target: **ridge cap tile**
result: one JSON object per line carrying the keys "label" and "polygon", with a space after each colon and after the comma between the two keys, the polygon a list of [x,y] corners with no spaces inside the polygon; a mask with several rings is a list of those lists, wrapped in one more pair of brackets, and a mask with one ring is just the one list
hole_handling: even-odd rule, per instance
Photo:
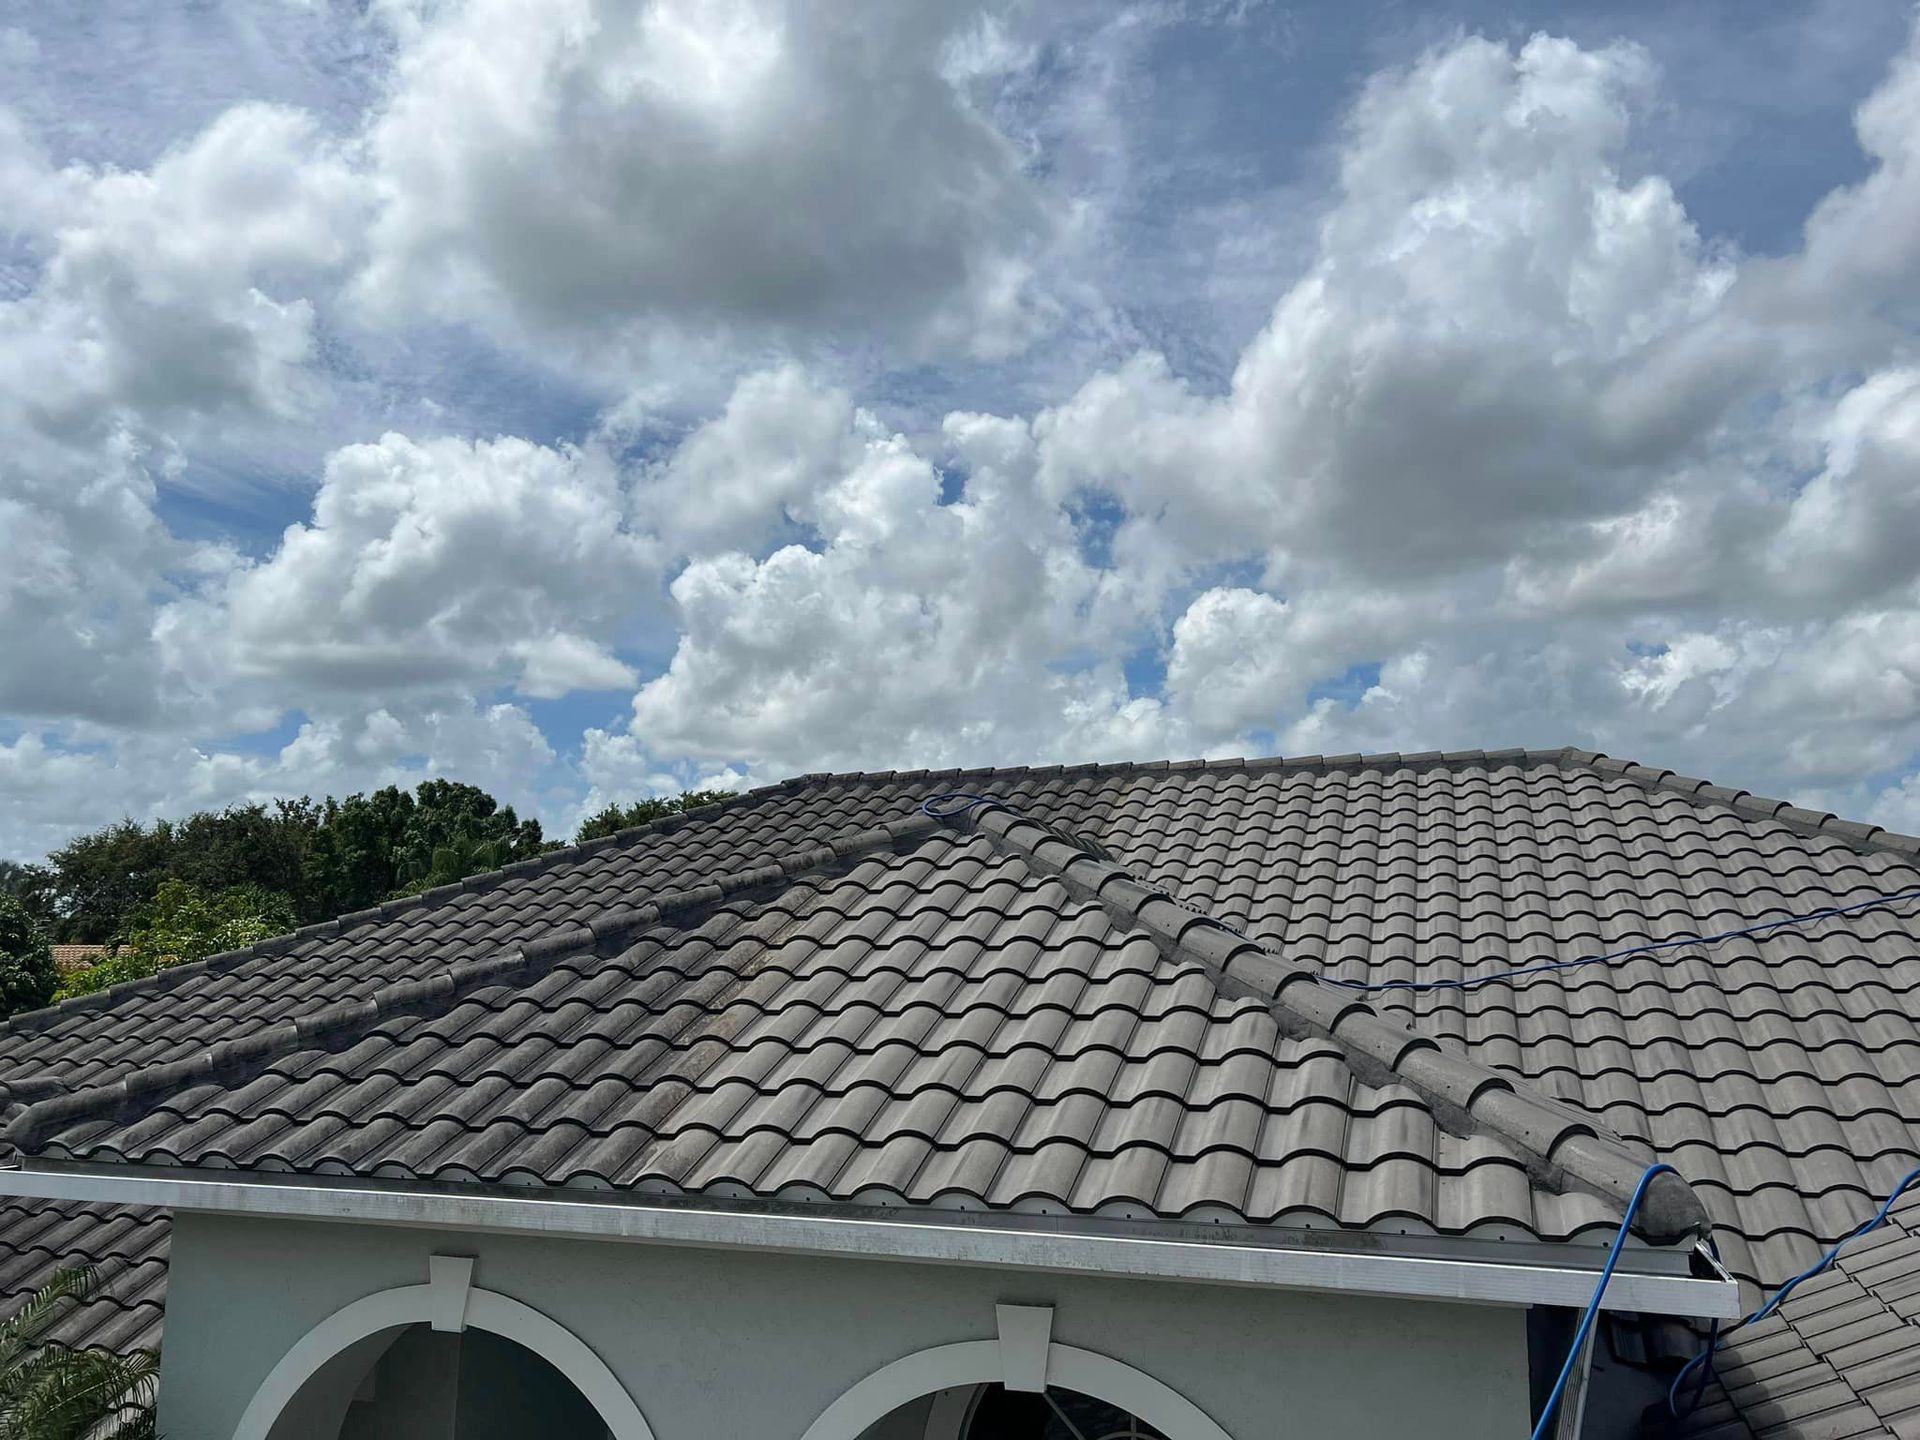
{"label": "ridge cap tile", "polygon": [[[1437,1039],[1394,1027],[1353,991],[1328,991],[1308,972],[1256,946],[1256,956],[1236,955],[1224,971],[1180,943],[1180,933],[1154,924],[1145,914],[1150,907],[1195,914],[1122,871],[1100,886],[1101,901],[1142,928],[1167,936],[1172,949],[1188,957],[1210,976],[1245,984],[1248,969],[1280,973],[1266,997],[1276,1012],[1292,1012],[1308,1031],[1331,1039],[1356,1077],[1377,1085],[1384,1077],[1412,1085],[1409,1074],[1379,1059],[1381,1051],[1393,1050],[1398,1061],[1439,1050]],[[1537,1178],[1555,1189],[1569,1180],[1623,1209],[1645,1166],[1628,1152],[1626,1141],[1584,1112],[1510,1079],[1504,1086],[1478,1085],[1463,1110],[1474,1122],[1515,1148]],[[1645,1203],[1635,1218],[1635,1232],[1655,1243],[1673,1243],[1705,1234],[1709,1224],[1705,1207],[1683,1179],[1662,1188],[1659,1205]],[[1040,873],[1058,876],[1064,868],[1049,865],[1037,847],[1021,843],[1026,829],[1048,833],[1043,825],[1000,804],[947,817],[947,822],[971,833],[980,832]],[[1221,923],[1200,911],[1197,919]]]}

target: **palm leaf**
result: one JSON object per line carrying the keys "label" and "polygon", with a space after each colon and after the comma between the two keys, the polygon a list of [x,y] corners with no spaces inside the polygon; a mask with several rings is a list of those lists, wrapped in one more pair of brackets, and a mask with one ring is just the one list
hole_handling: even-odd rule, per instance
{"label": "palm leaf", "polygon": [[116,1440],[150,1440],[154,1433],[152,1407],[158,1376],[158,1357],[149,1350],[120,1355],[101,1350],[76,1349],[46,1340],[49,1332],[64,1313],[93,1294],[98,1284],[97,1271],[85,1266],[63,1269],[30,1297],[16,1314],[0,1323],[0,1440],[84,1440],[109,1436]]}
{"label": "palm leaf", "polygon": [[26,1379],[14,1401],[0,1417],[0,1432],[10,1440],[80,1440],[121,1413],[132,1417],[151,1408],[158,1366],[151,1351],[123,1356],[96,1350],[77,1350],[51,1344],[36,1351],[22,1367]]}

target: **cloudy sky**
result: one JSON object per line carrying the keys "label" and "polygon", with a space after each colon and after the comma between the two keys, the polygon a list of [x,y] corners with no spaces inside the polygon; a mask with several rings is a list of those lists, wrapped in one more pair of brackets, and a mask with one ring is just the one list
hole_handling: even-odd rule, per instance
{"label": "cloudy sky", "polygon": [[1576,743],[1920,830],[1920,45],[1909,0],[1663,3],[887,0],[362,0],[105,0],[79,8],[0,0],[0,854],[28,856],[102,821],[451,774],[486,786],[562,831],[601,799],[770,780],[799,770]]}

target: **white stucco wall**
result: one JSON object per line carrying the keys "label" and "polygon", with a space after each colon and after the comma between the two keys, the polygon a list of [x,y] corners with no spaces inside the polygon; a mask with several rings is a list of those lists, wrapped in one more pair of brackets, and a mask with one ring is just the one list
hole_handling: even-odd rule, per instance
{"label": "white stucco wall", "polygon": [[1053,1305],[1055,1341],[1110,1355],[1152,1375],[1202,1408],[1236,1440],[1416,1435],[1425,1440],[1490,1440],[1527,1434],[1524,1313],[1517,1309],[1023,1273],[982,1268],[836,1260],[650,1245],[179,1214],[175,1220],[163,1362],[160,1428],[172,1437],[228,1437],[260,1382],[304,1332],[344,1305],[380,1290],[425,1282],[430,1253],[475,1255],[474,1284],[530,1304],[583,1339],[625,1384],[658,1440],[797,1440],[824,1407],[884,1363],[931,1346],[993,1337],[996,1302]]}

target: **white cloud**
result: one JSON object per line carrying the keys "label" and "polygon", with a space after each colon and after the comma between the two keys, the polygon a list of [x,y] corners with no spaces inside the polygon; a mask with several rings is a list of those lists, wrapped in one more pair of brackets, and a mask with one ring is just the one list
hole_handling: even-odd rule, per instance
{"label": "white cloud", "polygon": [[237,568],[216,594],[171,608],[158,623],[159,640],[177,676],[200,676],[209,694],[235,677],[271,688],[285,706],[317,693],[384,695],[518,681],[525,693],[540,697],[630,683],[632,671],[609,652],[659,582],[647,540],[626,528],[624,488],[612,462],[598,450],[548,449],[520,439],[416,441],[391,433],[377,443],[347,447],[331,456],[308,523],[290,526],[269,558]]}
{"label": "white cloud", "polygon": [[[807,503],[805,517],[820,533],[820,549],[788,544],[760,560],[736,552],[692,561],[670,586],[680,640],[667,671],[641,687],[634,700],[631,734],[648,757],[684,756],[703,764],[745,757],[760,774],[816,763],[954,763],[1062,742],[1104,754],[1127,751],[1157,731],[1158,704],[1130,702],[1116,666],[1074,663],[1088,639],[1100,579],[1081,558],[1067,516],[1041,498],[1033,484],[1033,446],[1019,423],[956,415],[945,439],[968,478],[959,497],[946,501],[935,466],[900,437],[869,433],[851,421],[843,439],[852,461]],[[607,737],[590,737],[592,755],[616,755]]]}
{"label": "white cloud", "polygon": [[127,406],[151,420],[230,407],[285,412],[301,404],[301,371],[312,350],[313,306],[289,285],[344,265],[356,240],[361,186],[340,152],[302,111],[266,104],[246,104],[227,111],[191,142],[164,155],[148,172],[9,166],[4,195],[49,248],[44,275],[32,294],[8,308],[9,349],[25,349],[56,368],[38,379],[43,404],[74,410]]}
{"label": "white cloud", "polygon": [[180,542],[156,517],[157,481],[181,464],[180,439],[200,423],[236,424],[299,407],[312,340],[312,306],[277,285],[341,264],[348,248],[354,183],[339,156],[301,113],[265,104],[236,108],[143,173],[48,164],[9,116],[0,111],[0,203],[37,258],[34,282],[18,299],[0,302],[0,619],[10,639],[0,650],[0,708],[16,715],[141,722],[159,711],[163,683],[151,636],[155,605],[218,560],[210,547]]}
{"label": "white cloud", "polygon": [[[869,344],[886,366],[1019,344],[1038,315],[1034,277],[1075,196],[1049,184],[1046,126],[1022,130],[983,99],[1067,62],[996,16],[897,6],[853,45],[837,10],[753,4],[471,4],[386,7],[400,59],[358,152],[285,108],[242,106],[140,174],[49,165],[18,128],[0,132],[0,187],[23,238],[4,258],[26,288],[0,321],[0,619],[19,640],[0,651],[0,845],[21,850],[101,817],[454,770],[554,819],[615,797],[771,779],[797,770],[1231,752],[1266,742],[1303,752],[1585,742],[1724,780],[1908,815],[1920,740],[1920,388],[1913,313],[1917,49],[1859,109],[1867,176],[1816,207],[1793,254],[1747,257],[1702,236],[1669,184],[1634,151],[1633,124],[1665,83],[1635,47],[1460,39],[1375,78],[1355,100],[1314,242],[1220,390],[1151,350],[1105,365],[1030,414],[954,413],[904,434],[834,352]],[[182,538],[157,517],[210,430],[308,406],[334,285],[354,275],[368,324],[422,313],[477,324],[556,363],[638,353],[630,396],[575,443],[396,432],[330,449],[303,519],[249,552]],[[629,719],[557,748],[516,701],[631,690]],[[732,391],[672,445],[681,376],[653,363],[697,351]],[[297,714],[304,723],[286,744],[234,743]],[[1093,117],[1085,146],[1126,134]]]}
{"label": "white cloud", "polygon": [[1707,253],[1668,185],[1656,176],[1627,183],[1619,172],[1631,100],[1649,82],[1644,57],[1627,46],[1587,51],[1539,36],[1519,50],[1469,39],[1370,85],[1351,119],[1337,201],[1322,226],[1318,257],[1241,359],[1226,398],[1200,400],[1150,356],[1091,383],[1043,422],[1056,488],[1108,487],[1145,523],[1173,531],[1198,560],[1265,550],[1320,568],[1336,563],[1377,574],[1466,569],[1513,553],[1548,528],[1617,511],[1651,486],[1655,469],[1717,418],[1711,406],[1684,415],[1627,396],[1634,368],[1661,339],[1710,311],[1732,274]]}
{"label": "white cloud", "polygon": [[449,774],[481,786],[527,815],[556,814],[566,807],[551,787],[571,782],[549,742],[522,707],[456,701],[339,712],[307,720],[287,743],[263,753],[223,750],[164,735],[138,732],[74,747],[40,731],[28,731],[9,743],[0,740],[0,852],[36,857],[73,834],[130,816],[144,820],[298,794],[341,794],[393,784],[409,787],[423,779]]}
{"label": "white cloud", "polygon": [[797,365],[749,375],[739,382],[721,414],[694,431],[637,486],[636,511],[641,524],[660,534],[677,552],[700,555],[733,550],[759,551],[790,521],[800,520],[810,503],[858,453],[850,399],[844,392],[819,386]]}
{"label": "white cloud", "polygon": [[1787,592],[1852,598],[1875,596],[1920,579],[1920,370],[1902,369],[1873,375],[1841,398],[1822,427],[1827,464],[1793,499],[1769,553],[1771,581]]}
{"label": "white cloud", "polygon": [[407,16],[391,95],[368,136],[382,203],[362,293],[374,307],[482,321],[506,333],[608,339],[651,326],[865,340],[871,336],[948,352],[998,354],[1022,344],[1037,321],[1030,270],[1057,220],[1006,141],[966,104],[940,71],[944,45],[968,12],[918,1],[856,10],[772,0],[563,0],[532,7],[501,0],[469,0]]}

